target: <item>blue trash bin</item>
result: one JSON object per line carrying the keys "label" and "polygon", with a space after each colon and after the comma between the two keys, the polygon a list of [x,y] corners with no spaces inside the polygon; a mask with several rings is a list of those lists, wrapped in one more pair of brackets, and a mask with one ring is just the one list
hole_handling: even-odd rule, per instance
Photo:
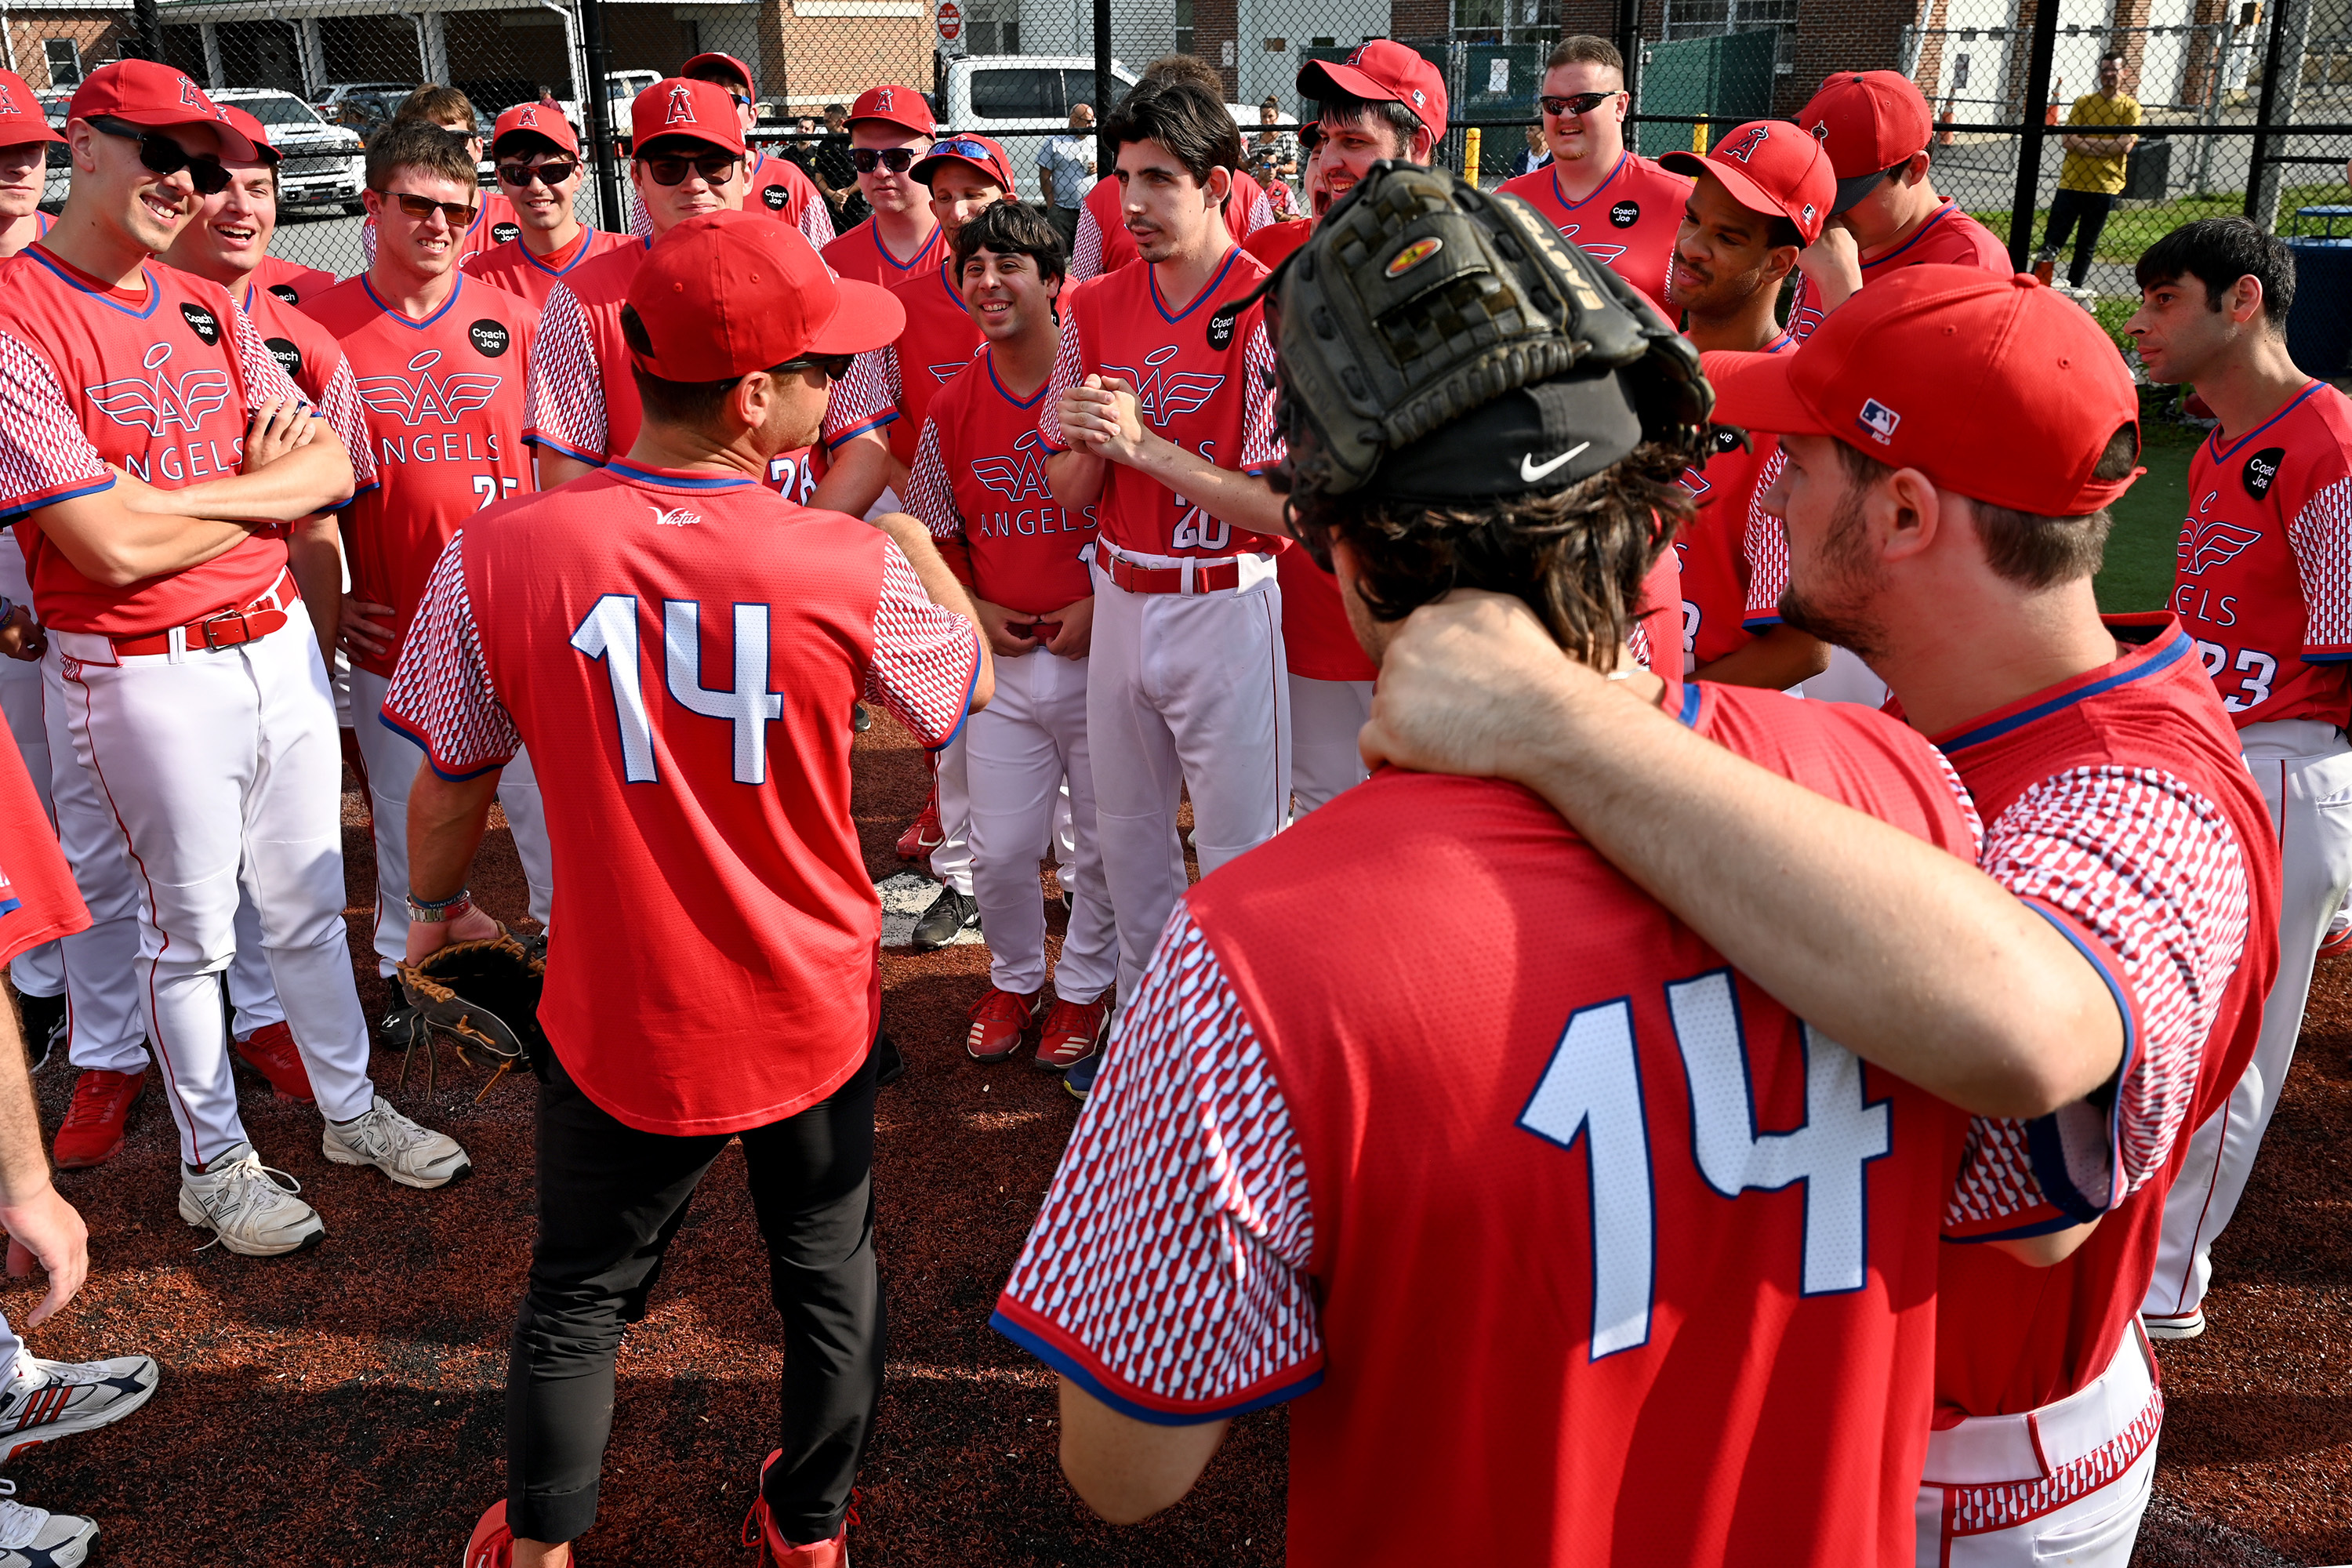
{"label": "blue trash bin", "polygon": [[2300,371],[2315,377],[2327,378],[2342,375],[2352,362],[2352,237],[2301,237],[2284,239],[2295,261],[2296,284],[2286,329],[2289,353]]}

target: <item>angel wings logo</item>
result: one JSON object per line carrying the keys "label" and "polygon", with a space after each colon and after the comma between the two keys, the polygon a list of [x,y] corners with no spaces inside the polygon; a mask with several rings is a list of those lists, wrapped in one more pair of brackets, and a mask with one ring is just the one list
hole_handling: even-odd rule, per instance
{"label": "angel wings logo", "polygon": [[1038,433],[1033,429],[1024,434],[1015,443],[1013,454],[981,459],[971,464],[972,473],[986,489],[1004,496],[1010,504],[1018,505],[1026,496],[1050,497],[1038,447]]}
{"label": "angel wings logo", "polygon": [[2192,517],[2185,521],[2176,550],[2180,575],[2197,576],[2210,567],[2229,562],[2263,536],[2259,531],[2214,518]]}
{"label": "angel wings logo", "polygon": [[194,369],[175,380],[166,367],[173,352],[169,344],[159,343],[148,348],[142,362],[150,375],[120,378],[86,389],[85,396],[119,424],[144,429],[152,437],[163,437],[174,426],[194,433],[207,415],[226,405],[234,387],[226,371],[209,366]]}
{"label": "angel wings logo", "polygon": [[1175,416],[1199,411],[1223,384],[1227,377],[1220,374],[1164,370],[1180,350],[1173,344],[1153,351],[1144,359],[1150,374],[1139,374],[1131,367],[1106,363],[1104,370],[1125,377],[1134,388],[1142,414],[1156,426],[1164,429]]}
{"label": "angel wings logo", "polygon": [[1580,229],[1580,224],[1572,223],[1559,226],[1559,231],[1562,237],[1575,243],[1590,255],[1605,265],[1611,265],[1624,255],[1629,247],[1622,245],[1577,242],[1576,237]]}
{"label": "angel wings logo", "polygon": [[374,412],[399,417],[404,424],[414,426],[432,421],[454,426],[462,414],[485,407],[496,394],[503,379],[495,374],[462,373],[436,377],[431,369],[443,357],[440,350],[427,350],[415,355],[406,368],[416,374],[414,381],[398,374],[363,377],[355,385],[361,399]]}

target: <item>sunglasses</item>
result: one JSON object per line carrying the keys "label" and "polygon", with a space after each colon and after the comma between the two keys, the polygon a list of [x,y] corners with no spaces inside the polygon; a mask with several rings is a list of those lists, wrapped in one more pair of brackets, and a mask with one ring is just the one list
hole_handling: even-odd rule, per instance
{"label": "sunglasses", "polygon": [[749,106],[753,100],[746,94],[730,89],[729,95],[733,103],[740,109]]}
{"label": "sunglasses", "polygon": [[736,154],[717,152],[690,157],[676,155],[643,157],[637,160],[657,184],[667,187],[680,184],[691,171],[712,185],[723,184],[731,176],[740,160]]}
{"label": "sunglasses", "polygon": [[93,118],[90,122],[105,135],[139,142],[141,163],[148,170],[164,177],[186,170],[196,193],[209,196],[226,189],[232,176],[215,156],[188,154],[170,137],[106,117]]}
{"label": "sunglasses", "polygon": [[442,214],[450,228],[462,231],[471,226],[478,209],[473,205],[436,202],[423,195],[402,192],[397,193],[377,189],[377,195],[395,203],[405,216],[421,223],[428,219],[436,210]]}
{"label": "sunglasses", "polygon": [[851,152],[852,165],[859,174],[872,174],[878,166],[895,174],[904,174],[919,156],[913,149],[901,147],[886,150],[856,149]]}
{"label": "sunglasses", "polygon": [[1543,113],[1558,118],[1580,117],[1591,112],[1606,101],[1618,96],[1615,91],[1606,92],[1590,92],[1566,97],[1545,95],[1537,100]]}
{"label": "sunglasses", "polygon": [[515,164],[500,164],[497,172],[502,183],[519,189],[526,189],[534,183],[542,183],[551,190],[572,178],[579,171],[580,163],[573,162],[551,162],[532,166]]}
{"label": "sunglasses", "polygon": [[845,354],[809,354],[783,362],[771,368],[771,375],[813,368],[821,371],[830,382],[838,382],[847,374],[856,355]]}
{"label": "sunglasses", "polygon": [[928,156],[950,156],[972,162],[984,168],[993,168],[997,155],[983,143],[968,139],[951,138],[934,142]]}

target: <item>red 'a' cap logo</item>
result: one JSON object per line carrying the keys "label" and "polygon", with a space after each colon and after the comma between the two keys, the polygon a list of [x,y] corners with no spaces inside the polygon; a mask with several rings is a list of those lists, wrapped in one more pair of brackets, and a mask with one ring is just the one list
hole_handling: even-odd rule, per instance
{"label": "red 'a' cap logo", "polygon": [[894,89],[886,87],[877,89],[874,107],[879,111],[888,112],[894,110]]}
{"label": "red 'a' cap logo", "polygon": [[1769,139],[1769,128],[1759,125],[1751,128],[1738,143],[1725,150],[1725,156],[1746,163],[1749,162],[1755,151]]}
{"label": "red 'a' cap logo", "polygon": [[667,108],[667,125],[694,125],[698,122],[692,107],[690,95],[686,86],[682,82],[671,89]]}
{"label": "red 'a' cap logo", "polygon": [[517,123],[518,128],[536,128],[537,123],[535,107],[525,106],[521,109],[519,114]]}

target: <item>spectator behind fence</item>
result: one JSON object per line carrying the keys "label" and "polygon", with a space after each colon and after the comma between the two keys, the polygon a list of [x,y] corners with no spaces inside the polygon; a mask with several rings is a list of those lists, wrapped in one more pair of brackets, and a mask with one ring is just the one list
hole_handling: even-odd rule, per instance
{"label": "spectator behind fence", "polygon": [[848,106],[834,102],[824,109],[824,140],[818,144],[811,174],[835,209],[835,233],[844,234],[870,216],[872,211],[859,189],[848,139]]}
{"label": "spectator behind fence", "polygon": [[1066,258],[1074,245],[1079,211],[1093,183],[1097,167],[1097,144],[1094,133],[1095,115],[1090,104],[1080,103],[1071,108],[1068,133],[1050,138],[1039,154],[1037,164],[1047,217],[1062,237]]}
{"label": "spectator behind fence", "polygon": [[2065,154],[2048,217],[2040,261],[2053,262],[2072,233],[2074,246],[2067,274],[2071,289],[2084,289],[2101,232],[2113,205],[2126,184],[2127,156],[2138,139],[2135,134],[2083,135],[2071,127],[2136,127],[2143,121],[2140,103],[2121,89],[2124,58],[2119,50],[2103,54],[2098,65],[2098,91],[2076,98],[2065,123],[2069,130],[2061,137]]}
{"label": "spectator behind fence", "polygon": [[1547,165],[1551,162],[1552,155],[1539,123],[1528,125],[1525,130],[1526,147],[1514,157],[1510,177],[1524,175]]}

